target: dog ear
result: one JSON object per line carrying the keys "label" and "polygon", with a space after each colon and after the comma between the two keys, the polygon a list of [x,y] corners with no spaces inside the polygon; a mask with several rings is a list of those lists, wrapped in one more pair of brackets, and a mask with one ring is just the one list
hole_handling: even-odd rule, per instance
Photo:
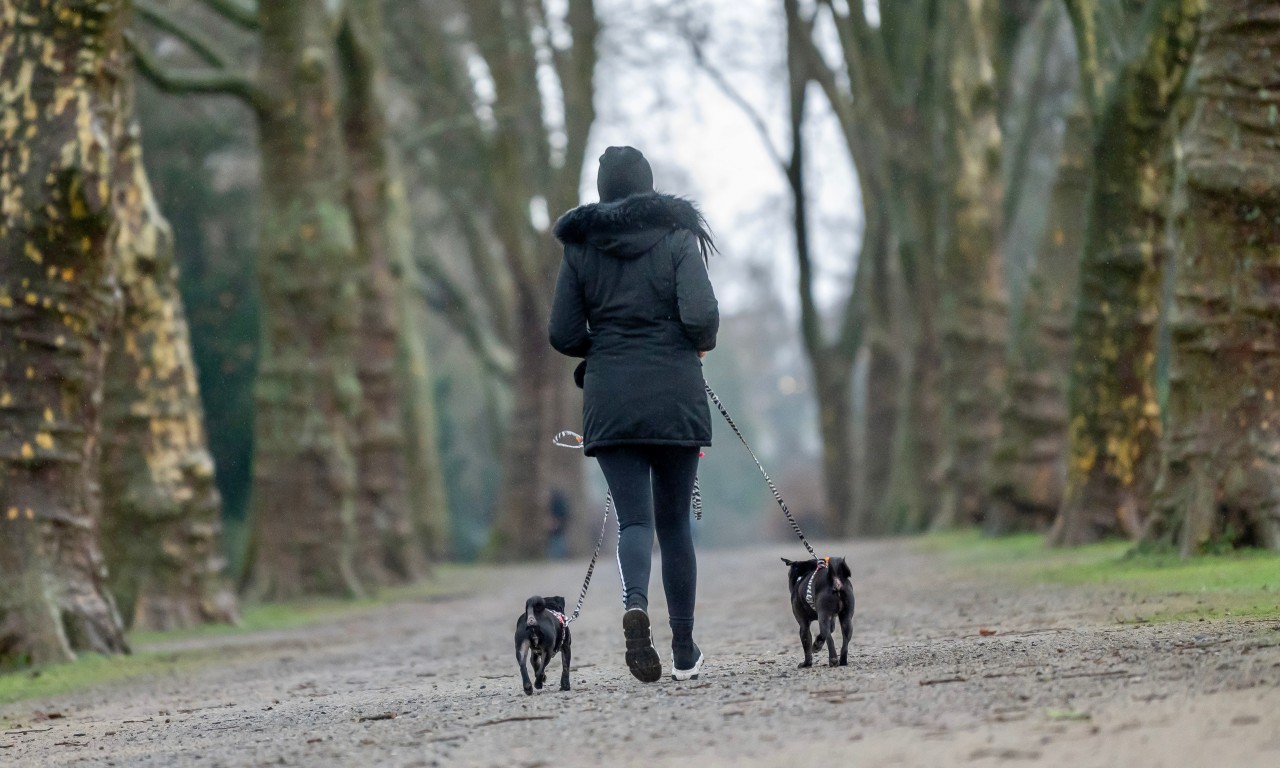
{"label": "dog ear", "polygon": [[846,579],[851,579],[851,570],[844,558],[840,558],[837,568],[837,574]]}
{"label": "dog ear", "polygon": [[781,561],[788,566],[792,566],[797,564],[797,562],[784,557],[780,557]]}
{"label": "dog ear", "polygon": [[563,613],[566,605],[564,597],[560,596],[553,596],[545,598],[547,606],[556,611]]}

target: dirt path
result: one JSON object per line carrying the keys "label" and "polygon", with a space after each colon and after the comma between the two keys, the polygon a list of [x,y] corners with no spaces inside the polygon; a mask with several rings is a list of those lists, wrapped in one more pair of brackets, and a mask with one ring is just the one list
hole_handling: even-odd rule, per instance
{"label": "dirt path", "polygon": [[[189,641],[147,650],[198,651],[208,663],[178,666],[170,675],[123,682],[84,693],[0,707],[0,765],[31,766],[640,766],[834,765],[1262,766],[1280,766],[1280,622],[1221,621],[1155,625],[1119,624],[1115,617],[1133,613],[1123,594],[1079,588],[1016,588],[974,580],[942,566],[907,541],[819,547],[851,556],[859,602],[848,668],[796,669],[800,653],[778,554],[796,555],[790,547],[701,554],[697,637],[709,659],[700,681],[641,685],[622,664],[618,576],[607,559],[598,571],[583,617],[575,626],[574,691],[547,690],[524,696],[510,649],[513,623],[529,592],[563,593],[573,605],[583,563],[507,568],[470,577],[457,598],[400,604],[298,630]],[[657,601],[655,635],[669,666],[663,606]]]}

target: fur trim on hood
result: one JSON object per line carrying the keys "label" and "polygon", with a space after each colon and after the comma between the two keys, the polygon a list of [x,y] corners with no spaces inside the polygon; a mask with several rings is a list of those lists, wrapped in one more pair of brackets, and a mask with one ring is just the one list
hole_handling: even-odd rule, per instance
{"label": "fur trim on hood", "polygon": [[617,201],[587,204],[569,211],[559,218],[554,227],[554,235],[564,244],[592,244],[611,251],[610,244],[634,243],[638,235],[650,245],[672,229],[684,229],[693,234],[704,259],[716,250],[705,219],[692,201],[674,195],[652,192],[632,195]]}

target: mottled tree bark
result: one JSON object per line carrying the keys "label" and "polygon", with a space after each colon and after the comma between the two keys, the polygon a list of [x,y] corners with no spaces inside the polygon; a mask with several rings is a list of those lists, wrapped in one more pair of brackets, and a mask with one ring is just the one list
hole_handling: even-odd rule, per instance
{"label": "mottled tree bark", "polygon": [[172,232],[157,208],[143,164],[137,125],[132,116],[132,85],[124,82],[120,101],[121,121],[129,128],[118,137],[113,200],[115,228],[112,246],[118,258],[124,311],[107,359],[103,428],[103,545],[110,571],[110,586],[130,627],[161,630],[236,620],[236,601],[224,577],[225,561],[221,546],[221,501],[214,482],[214,464],[208,450],[186,316],[178,289]]}
{"label": "mottled tree bark", "polygon": [[1071,350],[1071,321],[1073,317],[1091,164],[1089,119],[1081,102],[1067,118],[1051,200],[1047,229],[1034,266],[1020,318],[1013,331],[1007,385],[1001,417],[1001,432],[993,458],[988,509],[982,525],[988,534],[1001,534],[1030,530],[1046,532],[1058,510],[1065,482],[1067,417],[1066,387]]}
{"label": "mottled tree bark", "polygon": [[1123,68],[1105,93],[1090,83],[1099,83],[1098,60],[1081,52],[1081,75],[1095,112],[1093,180],[1081,266],[1081,284],[1073,328],[1074,346],[1071,366],[1067,480],[1063,503],[1048,537],[1052,544],[1078,545],[1121,532],[1136,535],[1148,511],[1148,502],[1155,476],[1155,450],[1161,429],[1155,384],[1156,336],[1168,201],[1167,159],[1172,148],[1167,120],[1185,75],[1203,0],[1153,0],[1146,8],[1139,51]]}
{"label": "mottled tree bark", "polygon": [[897,427],[902,378],[901,322],[894,315],[893,304],[901,298],[900,281],[891,261],[893,243],[885,236],[875,249],[863,249],[862,262],[869,271],[864,292],[858,302],[865,304],[866,324],[863,345],[867,357],[865,421],[858,453],[860,457],[860,491],[857,496],[853,532],[857,534],[881,534],[891,532],[880,510],[889,487],[893,463],[892,448]]}
{"label": "mottled tree bark", "polygon": [[1280,91],[1280,7],[1270,0],[1215,0],[1207,6],[1191,77],[1195,85],[1192,115],[1182,134],[1183,162],[1175,288],[1170,393],[1160,477],[1145,537],[1175,544],[1185,557],[1212,545],[1280,547],[1280,292],[1280,177],[1280,149],[1276,144]]}
{"label": "mottled tree bark", "polygon": [[1007,303],[1000,246],[1002,198],[1000,162],[1002,140],[992,51],[993,35],[984,18],[985,5],[982,0],[944,3],[944,24],[948,46],[947,75],[940,100],[943,106],[942,160],[947,186],[941,208],[945,220],[940,267],[942,294],[940,321],[944,415],[943,493],[930,525],[942,528],[975,524],[980,521],[992,450],[999,433],[999,403],[1004,384],[1007,331]]}
{"label": "mottled tree bark", "polygon": [[928,525],[939,505],[942,483],[940,468],[942,415],[941,382],[942,369],[937,314],[940,293],[936,272],[935,207],[928,157],[910,149],[927,141],[919,135],[899,148],[890,176],[897,181],[890,188],[901,264],[906,302],[898,302],[896,326],[904,330],[898,343],[905,349],[895,433],[891,446],[892,462],[888,485],[879,513],[884,529],[893,532],[919,532]]}
{"label": "mottled tree bark", "polygon": [[385,67],[382,56],[382,15],[378,0],[349,0],[338,42],[345,78],[345,139],[351,163],[351,204],[360,259],[361,319],[356,360],[362,395],[355,448],[358,478],[355,519],[358,531],[357,570],[367,585],[382,585],[413,580],[425,571],[425,563],[414,525],[411,480],[421,477],[420,467],[410,467],[404,397],[423,395],[423,389],[402,378],[401,352],[407,327],[402,283],[410,267],[409,242],[393,228],[402,225],[392,217],[403,211],[403,193],[386,126]]}
{"label": "mottled tree bark", "polygon": [[101,503],[99,484],[100,414],[106,339],[117,316],[116,265],[111,242],[114,145],[120,126],[117,105],[124,66],[121,35],[125,4],[120,0],[25,0],[0,7],[0,254],[0,496],[0,667],[69,660],[78,652],[119,653],[126,650],[120,618],[107,587],[105,565],[97,540]]}
{"label": "mottled tree bark", "polygon": [[355,362],[360,310],[356,237],[347,198],[348,178],[344,141],[339,120],[339,86],[333,31],[323,0],[275,0],[259,4],[261,59],[258,86],[265,96],[258,112],[262,155],[262,216],[258,273],[264,322],[257,384],[250,552],[246,589],[256,599],[283,599],[310,594],[353,595],[364,592],[355,568],[357,465],[355,452],[361,388]]}

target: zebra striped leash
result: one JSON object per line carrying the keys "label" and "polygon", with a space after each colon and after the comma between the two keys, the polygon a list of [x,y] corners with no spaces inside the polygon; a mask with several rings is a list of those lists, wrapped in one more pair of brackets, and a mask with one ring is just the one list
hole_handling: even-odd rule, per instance
{"label": "zebra striped leash", "polygon": [[704,381],[705,390],[717,407],[724,418],[747,450],[762,475],[795,534],[806,549],[815,559],[819,559],[813,547],[809,544],[800,527],[771,479],[754,452],[718,397],[708,384]]}

